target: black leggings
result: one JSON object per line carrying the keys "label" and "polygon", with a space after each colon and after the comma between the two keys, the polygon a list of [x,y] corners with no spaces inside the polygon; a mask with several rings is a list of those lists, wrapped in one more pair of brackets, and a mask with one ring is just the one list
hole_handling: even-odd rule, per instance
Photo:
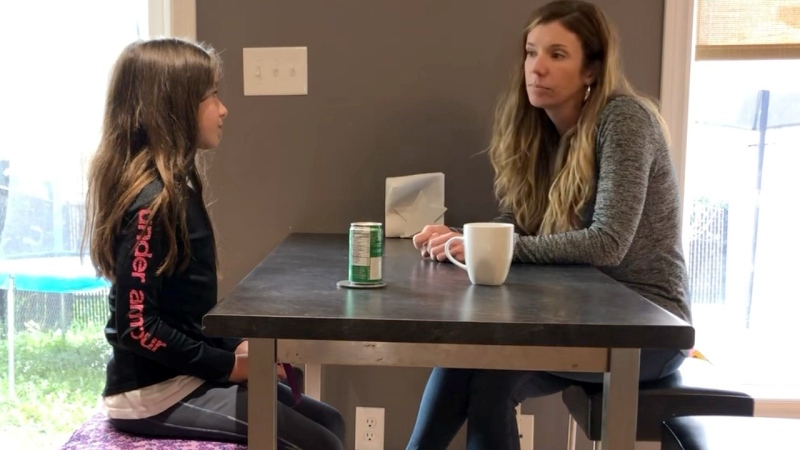
{"label": "black leggings", "polygon": [[[223,441],[247,444],[247,388],[238,384],[206,382],[175,405],[158,415],[142,419],[110,419],[111,424],[118,429],[132,434],[165,438]],[[326,404],[305,396],[295,407],[290,387],[279,383],[277,389],[277,420],[278,448],[289,450],[343,450],[345,430],[344,420],[339,412]]]}

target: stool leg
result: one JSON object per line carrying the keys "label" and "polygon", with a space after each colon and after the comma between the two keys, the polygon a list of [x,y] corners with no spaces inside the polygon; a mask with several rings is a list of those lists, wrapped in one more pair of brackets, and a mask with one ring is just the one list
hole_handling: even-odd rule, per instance
{"label": "stool leg", "polygon": [[570,413],[568,420],[569,421],[568,426],[568,450],[575,450],[576,448],[577,428],[577,424],[572,415]]}
{"label": "stool leg", "polygon": [[602,442],[600,441],[593,441],[593,450],[602,450]]}

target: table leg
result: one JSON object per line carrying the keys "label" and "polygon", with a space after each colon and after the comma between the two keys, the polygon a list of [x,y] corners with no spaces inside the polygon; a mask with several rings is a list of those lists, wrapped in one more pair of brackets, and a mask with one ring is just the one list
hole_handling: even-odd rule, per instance
{"label": "table leg", "polygon": [[276,350],[276,341],[272,339],[249,339],[249,345],[248,404],[248,448],[259,450],[277,450],[276,409],[277,405]]}
{"label": "table leg", "polygon": [[602,448],[617,450],[635,450],[639,383],[640,349],[611,349],[609,371],[605,373],[604,379],[602,423]]}
{"label": "table leg", "polygon": [[305,375],[305,395],[316,400],[321,400],[321,364],[312,364],[306,363],[304,377]]}

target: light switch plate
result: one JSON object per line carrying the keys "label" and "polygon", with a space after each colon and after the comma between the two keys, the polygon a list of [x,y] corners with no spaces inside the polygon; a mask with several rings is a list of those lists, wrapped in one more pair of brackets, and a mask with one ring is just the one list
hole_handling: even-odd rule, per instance
{"label": "light switch plate", "polygon": [[308,95],[308,76],[307,47],[270,47],[268,48],[243,48],[243,66],[244,96],[269,95]]}

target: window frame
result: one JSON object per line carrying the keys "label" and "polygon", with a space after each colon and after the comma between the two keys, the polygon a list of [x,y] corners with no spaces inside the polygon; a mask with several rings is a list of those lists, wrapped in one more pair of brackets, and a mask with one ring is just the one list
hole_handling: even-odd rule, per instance
{"label": "window frame", "polygon": [[148,0],[149,14],[149,28],[151,37],[164,36],[180,37],[192,40],[196,40],[196,0]]}
{"label": "window frame", "polygon": [[[670,131],[671,147],[671,155],[678,176],[682,210],[685,203],[684,193],[686,166],[686,156],[691,68],[696,56],[696,0],[664,0],[664,24],[662,41],[661,104],[661,111]],[[800,387],[784,392],[774,392],[769,385],[747,387],[743,389],[755,398],[755,416],[776,417],[800,418]]]}

